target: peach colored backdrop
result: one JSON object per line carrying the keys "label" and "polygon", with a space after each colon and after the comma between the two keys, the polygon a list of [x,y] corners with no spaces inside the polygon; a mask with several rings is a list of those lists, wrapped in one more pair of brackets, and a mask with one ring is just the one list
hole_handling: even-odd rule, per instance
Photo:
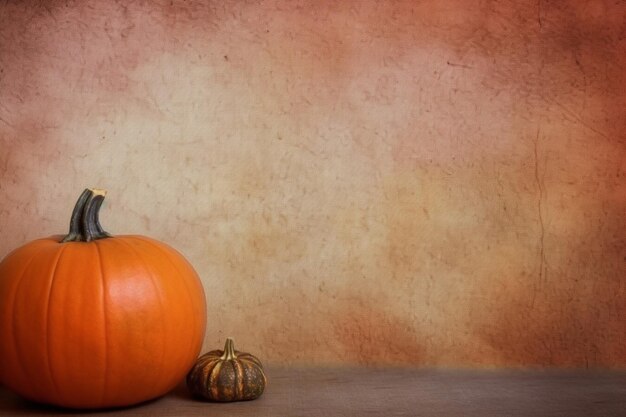
{"label": "peach colored backdrop", "polygon": [[34,237],[65,232],[75,199],[85,186],[109,189],[101,220],[109,232],[146,234],[170,243],[188,257],[203,278],[209,306],[206,348],[220,347],[227,335],[268,362],[297,363],[393,364],[435,366],[535,366],[622,367],[626,365],[626,44],[623,1],[536,2],[439,0],[423,1],[171,1],[107,2],[10,1],[0,4],[0,257]]}

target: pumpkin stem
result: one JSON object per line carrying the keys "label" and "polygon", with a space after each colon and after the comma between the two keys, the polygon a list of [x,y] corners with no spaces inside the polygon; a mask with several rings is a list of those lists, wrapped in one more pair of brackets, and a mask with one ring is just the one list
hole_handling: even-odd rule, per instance
{"label": "pumpkin stem", "polygon": [[69,233],[63,238],[62,243],[69,242],[89,242],[98,239],[112,236],[102,229],[99,220],[99,211],[106,194],[106,190],[96,189],[85,189],[77,201],[72,213]]}
{"label": "pumpkin stem", "polygon": [[234,347],[234,342],[232,338],[227,338],[226,340],[224,349],[223,354],[220,358],[222,360],[233,360],[237,358]]}

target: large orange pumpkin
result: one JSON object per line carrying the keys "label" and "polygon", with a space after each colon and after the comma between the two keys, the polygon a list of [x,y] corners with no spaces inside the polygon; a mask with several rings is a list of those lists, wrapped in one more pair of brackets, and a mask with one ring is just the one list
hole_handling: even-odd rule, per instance
{"label": "large orange pumpkin", "polygon": [[146,237],[129,235],[112,237],[101,229],[97,214],[104,198],[102,190],[85,190],[75,207],[68,235],[38,239],[13,251],[0,264],[0,382],[25,397],[38,402],[74,408],[101,408],[131,405],[163,395],[184,379],[200,351],[205,330],[206,308],[202,285],[192,266],[176,251],[163,243]]}

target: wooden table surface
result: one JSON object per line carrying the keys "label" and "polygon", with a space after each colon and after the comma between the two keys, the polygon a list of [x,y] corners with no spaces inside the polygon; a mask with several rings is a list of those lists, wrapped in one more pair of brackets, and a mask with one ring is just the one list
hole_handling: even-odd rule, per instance
{"label": "wooden table surface", "polygon": [[257,416],[331,417],[340,416],[482,416],[586,416],[626,416],[626,371],[523,371],[501,370],[435,370],[304,368],[293,369],[269,368],[267,372],[269,383],[264,395],[256,401],[223,404],[203,402],[192,399],[182,385],[167,396],[136,407],[87,414],[45,407],[29,403],[0,387],[0,416],[76,416],[80,415],[111,416],[205,416]]}

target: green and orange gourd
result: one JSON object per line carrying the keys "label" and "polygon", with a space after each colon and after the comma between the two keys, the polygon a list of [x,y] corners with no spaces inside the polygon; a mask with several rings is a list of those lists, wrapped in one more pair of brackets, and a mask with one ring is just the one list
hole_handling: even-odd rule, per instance
{"label": "green and orange gourd", "polygon": [[232,338],[226,339],[224,350],[214,350],[200,356],[186,378],[187,387],[195,397],[218,402],[244,401],[258,398],[264,391],[267,381],[263,367],[259,359],[252,354],[235,350]]}
{"label": "green and orange gourd", "polygon": [[13,251],[0,264],[0,382],[25,398],[38,402],[73,408],[106,408],[132,405],[163,395],[179,383],[193,365],[202,346],[206,323],[206,308],[203,288],[195,271],[182,255],[168,245],[147,237],[136,235],[112,236],[103,230],[99,221],[99,210],[106,192],[88,188],[81,195],[72,214],[69,234],[35,240]]}

